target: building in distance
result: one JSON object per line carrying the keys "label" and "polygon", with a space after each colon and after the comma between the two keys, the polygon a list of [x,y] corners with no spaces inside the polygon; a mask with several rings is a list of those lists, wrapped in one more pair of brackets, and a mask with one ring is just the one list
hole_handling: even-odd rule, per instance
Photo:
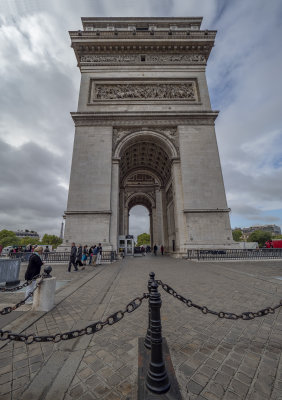
{"label": "building in distance", "polygon": [[32,237],[40,239],[38,238],[40,238],[38,233],[37,232],[32,230],[27,230],[27,229],[25,230],[20,230],[14,231],[14,232],[16,236],[21,238],[26,237]]}
{"label": "building in distance", "polygon": [[243,228],[239,228],[237,227],[233,230],[241,230],[242,232],[242,238],[243,240],[247,240],[251,233],[252,233],[258,230],[266,232],[269,232],[273,235],[271,236],[281,235],[281,228],[278,226],[274,224],[270,225],[257,225],[249,227]]}

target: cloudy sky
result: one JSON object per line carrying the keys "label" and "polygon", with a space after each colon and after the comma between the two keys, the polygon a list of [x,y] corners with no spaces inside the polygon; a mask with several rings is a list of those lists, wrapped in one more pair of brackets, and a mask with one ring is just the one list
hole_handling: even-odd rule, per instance
{"label": "cloudy sky", "polygon": [[[216,123],[216,130],[228,203],[231,210],[231,227],[271,223],[282,226],[282,48],[282,1],[248,0],[225,1],[219,0],[7,0],[0,0],[0,175],[0,229],[35,229],[41,234],[48,233],[59,234],[62,215],[66,207],[74,131],[74,126],[69,113],[77,108],[80,75],[73,51],[70,47],[69,30],[81,29],[80,16],[204,16],[202,29],[218,30],[216,45],[212,51],[207,68],[207,76],[213,109],[221,111]],[[131,223],[132,233],[136,234],[148,229],[148,219],[139,206],[139,210],[131,213]]]}

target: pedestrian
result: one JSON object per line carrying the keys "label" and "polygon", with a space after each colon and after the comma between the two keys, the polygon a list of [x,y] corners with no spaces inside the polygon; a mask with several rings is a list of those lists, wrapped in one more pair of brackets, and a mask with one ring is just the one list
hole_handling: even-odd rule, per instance
{"label": "pedestrian", "polygon": [[81,259],[82,261],[82,255],[83,251],[82,246],[80,243],[77,249],[76,262],[76,269],[78,265],[82,267],[83,265]]}
{"label": "pedestrian", "polygon": [[93,251],[93,259],[92,261],[93,265],[96,265],[97,255],[98,251],[98,247],[95,245],[94,244]]}
{"label": "pedestrian", "polygon": [[87,264],[91,265],[93,256],[93,246],[90,246],[88,254],[89,254],[89,263]]}
{"label": "pedestrian", "polygon": [[82,260],[84,267],[86,264],[88,253],[88,247],[86,244],[83,248],[83,251]]}
{"label": "pedestrian", "polygon": [[157,256],[158,245],[157,247],[156,243],[153,248],[154,251],[154,255]]}
{"label": "pedestrian", "polygon": [[68,272],[71,272],[71,265],[75,266],[74,267],[75,272],[76,271],[78,270],[76,264],[77,246],[76,248],[75,243],[72,243],[71,248],[70,259],[69,263]]}
{"label": "pedestrian", "polygon": [[46,245],[46,247],[44,251],[44,260],[47,260],[48,256],[48,254],[50,251],[48,245]]}
{"label": "pedestrian", "polygon": [[[42,257],[43,249],[41,246],[37,246],[34,250],[33,254],[30,256],[28,265],[27,269],[25,273],[25,279],[28,281],[32,280],[35,277],[40,274],[41,268],[43,264],[41,257]],[[36,280],[33,280],[30,285],[29,284],[26,288],[26,299],[28,296],[28,299],[24,302],[27,304],[32,304],[33,302],[33,295],[30,295],[34,290],[36,286]]]}
{"label": "pedestrian", "polygon": [[102,254],[102,248],[101,243],[99,243],[97,251],[97,258],[96,265],[100,265],[101,264]]}
{"label": "pedestrian", "polygon": [[164,247],[165,246],[161,245],[161,254],[164,255]]}

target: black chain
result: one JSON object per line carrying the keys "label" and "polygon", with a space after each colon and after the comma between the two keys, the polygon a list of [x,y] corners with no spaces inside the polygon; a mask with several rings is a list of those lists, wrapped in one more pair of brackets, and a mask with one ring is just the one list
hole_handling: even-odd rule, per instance
{"label": "black chain", "polygon": [[281,298],[280,303],[273,307],[268,307],[263,309],[256,312],[244,312],[240,314],[233,313],[220,311],[221,312],[214,311],[205,306],[201,306],[195,303],[191,300],[186,298],[179,294],[171,287],[167,284],[163,283],[160,279],[155,281],[168,293],[185,304],[188,307],[193,307],[199,310],[204,314],[212,314],[217,316],[221,318],[236,320],[240,319],[245,320],[251,320],[257,317],[261,317],[270,314],[274,314],[276,309],[282,306],[282,300]]}
{"label": "black chain", "polygon": [[[0,311],[0,315],[5,315],[10,313],[18,308],[22,305],[24,305],[27,299],[32,296],[36,289],[40,286],[43,281],[44,277],[41,278],[41,279],[36,285],[33,291],[29,293],[29,295],[21,301],[13,306],[9,306],[4,308]],[[39,278],[41,276],[36,276],[38,277],[33,278],[33,280],[27,282],[31,283],[34,280]],[[27,286],[29,285],[24,285]]]}
{"label": "black chain", "polygon": [[0,288],[0,292],[14,292],[20,290],[25,287],[29,286],[31,283],[33,281],[41,277],[41,275],[37,275],[37,276],[32,279],[33,280],[28,280],[26,281],[22,284],[18,286],[11,288],[2,287]]}
{"label": "black chain", "polygon": [[74,339],[87,334],[88,335],[96,333],[100,331],[107,325],[113,325],[119,321],[124,318],[125,313],[131,313],[137,309],[141,306],[143,300],[149,297],[149,293],[144,293],[142,297],[137,297],[131,301],[127,304],[124,311],[120,310],[114,313],[107,317],[105,321],[98,321],[91,324],[82,329],[62,333],[58,333],[54,335],[38,336],[34,334],[25,335],[23,334],[16,334],[9,331],[4,331],[0,330],[0,341],[11,340],[23,342],[27,344],[30,344],[34,342],[51,342],[56,343],[65,340]]}

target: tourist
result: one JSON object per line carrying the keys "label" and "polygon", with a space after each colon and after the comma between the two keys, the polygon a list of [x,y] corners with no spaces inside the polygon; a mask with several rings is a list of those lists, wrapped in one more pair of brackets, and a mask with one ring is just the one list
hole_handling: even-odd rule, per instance
{"label": "tourist", "polygon": [[80,243],[77,249],[76,262],[76,269],[78,265],[83,266],[82,261],[81,262],[82,258],[82,254],[83,250],[82,251],[82,246]]}
{"label": "tourist", "polygon": [[74,267],[75,272],[76,271],[78,270],[76,264],[77,246],[76,248],[75,243],[72,243],[71,248],[70,259],[69,263],[68,272],[71,272],[71,265],[75,266]]}
{"label": "tourist", "polygon": [[46,245],[46,247],[44,251],[44,260],[47,260],[48,256],[48,252],[49,254],[50,252],[48,245]]}
{"label": "tourist", "polygon": [[[25,273],[25,279],[28,281],[32,280],[35,277],[40,274],[41,268],[43,264],[41,257],[43,252],[43,247],[39,246],[34,249],[34,253],[30,256],[28,265],[27,269]],[[33,280],[26,288],[26,296],[27,300],[24,302],[27,304],[32,304],[33,300],[33,296],[31,295],[30,295],[34,290],[36,286],[36,280]]]}
{"label": "tourist", "polygon": [[98,251],[98,247],[95,245],[94,244],[93,251],[93,259],[92,261],[93,265],[96,265],[97,255]]}
{"label": "tourist", "polygon": [[93,246],[90,246],[88,254],[89,254],[89,263],[87,264],[91,265],[93,256]]}
{"label": "tourist", "polygon": [[101,264],[102,254],[102,247],[100,242],[97,248],[97,258],[96,265],[100,265]]}
{"label": "tourist", "polygon": [[84,267],[86,264],[88,253],[88,247],[86,244],[83,248],[83,251],[82,260]]}
{"label": "tourist", "polygon": [[158,246],[155,244],[153,248],[154,252],[155,257],[157,254]]}
{"label": "tourist", "polygon": [[161,245],[161,254],[164,255],[164,247],[165,246]]}

